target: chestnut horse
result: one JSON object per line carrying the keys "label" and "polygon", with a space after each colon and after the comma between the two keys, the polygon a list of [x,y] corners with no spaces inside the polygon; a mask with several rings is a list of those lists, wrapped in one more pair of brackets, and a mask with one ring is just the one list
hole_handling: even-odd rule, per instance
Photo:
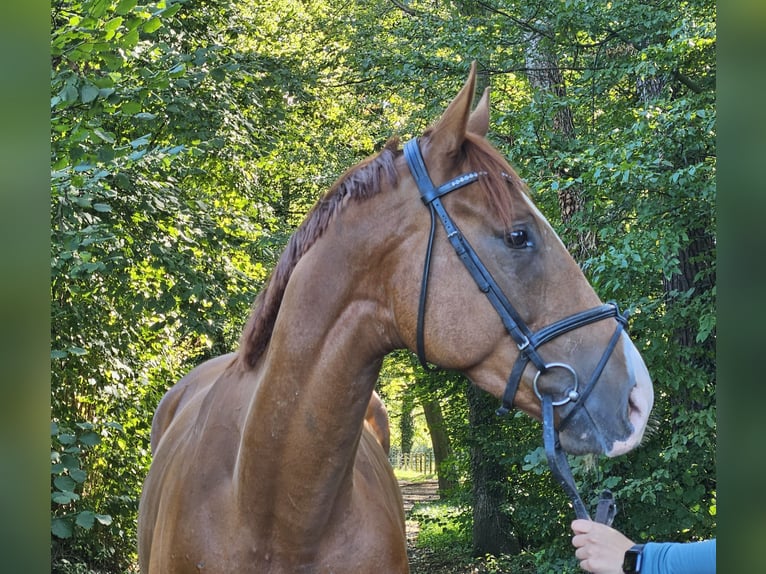
{"label": "chestnut horse", "polygon": [[[199,365],[166,394],[156,412],[152,434],[153,462],[143,488],[138,521],[140,569],[145,573],[404,573],[409,571],[401,496],[383,448],[364,422],[384,355],[397,348],[424,348],[429,362],[461,372],[484,391],[500,398],[520,350],[499,314],[471,276],[438,227],[430,247],[431,222],[405,155],[394,139],[378,154],[346,172],[317,204],[291,238],[265,289],[256,299],[237,352]],[[476,180],[442,198],[445,206],[528,328],[538,329],[602,304],[546,219],[532,204],[519,177],[485,138],[490,121],[487,91],[471,114],[475,80],[475,65],[466,83],[436,124],[419,138],[419,149],[429,176],[437,185],[467,172],[477,172]],[[636,348],[611,318],[581,325],[548,341],[536,351],[561,369],[546,370],[545,387],[566,394],[572,374],[599,379],[560,432],[561,443],[568,452],[619,454],[639,445],[653,401],[651,380]],[[512,403],[533,417],[541,417],[537,369],[530,363],[524,367]],[[422,286],[423,256],[428,248],[431,262],[427,290]],[[572,403],[559,408],[557,422],[574,411]]]}

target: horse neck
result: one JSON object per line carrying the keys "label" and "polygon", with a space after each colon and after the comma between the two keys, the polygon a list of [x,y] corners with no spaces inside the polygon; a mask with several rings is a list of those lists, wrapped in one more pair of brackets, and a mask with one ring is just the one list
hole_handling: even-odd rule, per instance
{"label": "horse neck", "polygon": [[[342,242],[335,241],[331,231],[300,260],[288,284],[269,345],[257,375],[259,381],[252,400],[244,429],[238,464],[238,479],[243,486],[241,504],[277,529],[289,530],[289,536],[310,536],[321,533],[334,508],[344,500],[343,493],[350,488],[354,462],[365,413],[384,355],[393,346],[382,334],[386,332],[384,307],[371,294],[379,282],[369,276],[369,268],[357,266],[347,238]],[[368,259],[376,254],[367,251]]]}

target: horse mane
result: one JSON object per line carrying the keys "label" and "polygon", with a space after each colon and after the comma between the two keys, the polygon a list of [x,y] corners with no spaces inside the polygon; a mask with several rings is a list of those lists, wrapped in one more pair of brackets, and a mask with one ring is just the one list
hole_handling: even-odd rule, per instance
{"label": "horse mane", "polygon": [[349,201],[363,200],[376,194],[381,190],[384,181],[394,187],[398,181],[398,175],[393,162],[400,153],[398,138],[390,139],[378,154],[368,158],[346,171],[314,206],[289,240],[285,249],[264,288],[255,299],[250,317],[243,331],[240,342],[241,356],[250,368],[254,367],[268,346],[286,287],[293,271],[301,258],[325,232],[330,223]]}
{"label": "horse mane", "polygon": [[[254,301],[253,308],[240,340],[241,357],[249,368],[254,367],[268,346],[286,287],[291,275],[299,260],[322,235],[334,218],[350,200],[363,200],[376,194],[381,190],[384,180],[393,187],[398,183],[398,176],[393,162],[400,153],[398,138],[390,139],[381,151],[346,171],[312,208],[291,238],[264,288]],[[492,210],[498,214],[506,229],[510,229],[513,218],[513,196],[518,193],[526,194],[526,186],[500,153],[483,137],[468,133],[462,147],[469,169],[485,173],[478,181]]]}

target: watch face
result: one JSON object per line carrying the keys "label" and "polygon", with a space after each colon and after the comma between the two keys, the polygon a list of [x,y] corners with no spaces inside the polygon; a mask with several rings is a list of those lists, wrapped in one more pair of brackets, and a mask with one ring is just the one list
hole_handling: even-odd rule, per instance
{"label": "watch face", "polygon": [[627,574],[636,574],[640,573],[641,567],[643,545],[635,545],[625,553],[622,571]]}

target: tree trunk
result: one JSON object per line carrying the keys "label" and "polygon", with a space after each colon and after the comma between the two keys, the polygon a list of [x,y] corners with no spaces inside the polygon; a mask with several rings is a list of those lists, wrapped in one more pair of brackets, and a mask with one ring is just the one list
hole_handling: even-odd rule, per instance
{"label": "tree trunk", "polygon": [[414,402],[414,397],[411,390],[406,390],[402,400],[399,425],[400,425],[401,448],[402,454],[407,454],[411,453],[414,435],[414,423],[412,413]]}
{"label": "tree trunk", "polygon": [[[663,279],[663,286],[670,308],[677,303],[675,293],[684,293],[694,288],[697,293],[705,293],[715,286],[715,276],[707,271],[708,262],[714,260],[715,241],[714,234],[704,228],[686,229],[690,241],[687,246],[681,249],[676,253],[679,263],[679,272]],[[683,347],[696,350],[703,367],[712,374],[715,374],[714,353],[714,338],[710,337],[700,345],[696,340],[697,328],[693,321],[676,327],[674,334],[676,341]],[[667,74],[638,78],[636,82],[636,93],[643,104],[648,105],[661,97],[670,78]],[[676,158],[677,168],[684,164],[680,158]]]}
{"label": "tree trunk", "polygon": [[[688,244],[676,253],[678,260],[678,272],[663,278],[663,286],[669,311],[680,305],[688,305],[685,297],[679,300],[678,295],[694,289],[696,294],[706,293],[715,287],[715,277],[708,267],[715,258],[715,237],[713,232],[702,226],[686,230],[689,240]],[[676,325],[672,335],[679,345],[689,351],[690,364],[702,369],[714,380],[716,371],[715,358],[715,338],[711,335],[701,343],[697,342],[698,327],[696,318],[689,318]],[[645,106],[649,104],[661,97],[670,79],[668,74],[636,79],[636,94]],[[694,394],[682,386],[670,401],[675,405],[684,405],[685,409],[696,410],[708,407],[691,398]],[[675,158],[676,167],[680,167],[693,158]]]}
{"label": "tree trunk", "polygon": [[[567,94],[566,85],[556,57],[541,44],[542,36],[534,31],[526,34],[527,46],[525,52],[527,75],[532,87],[544,94],[551,94],[557,99],[564,100]],[[551,131],[557,135],[560,147],[567,148],[575,139],[575,127],[571,108],[567,105],[557,105],[551,121]],[[581,186],[576,183],[565,187],[561,185],[557,191],[557,196],[563,224],[567,224],[575,214],[583,209],[584,201]],[[578,234],[576,244],[567,245],[568,249],[577,260],[582,259],[596,248],[596,236],[593,232],[581,230]],[[562,180],[574,180],[578,175],[565,168],[556,168],[555,172]]]}
{"label": "tree trunk", "polygon": [[456,482],[453,477],[448,477],[443,467],[443,463],[452,453],[451,443],[446,431],[441,409],[439,402],[435,400],[423,400],[422,404],[431,440],[434,456],[436,470],[438,478],[438,485],[440,496],[452,490],[456,487]]}
{"label": "tree trunk", "polygon": [[[678,304],[676,293],[684,293],[692,289],[697,293],[704,293],[709,291],[715,286],[715,276],[708,269],[709,262],[715,258],[713,254],[715,247],[714,236],[706,230],[698,229],[687,232],[690,238],[689,244],[677,253],[679,264],[679,272],[664,278],[663,282],[669,309]],[[674,332],[674,337],[681,346],[692,350],[695,365],[704,369],[711,377],[715,376],[715,339],[712,335],[701,343],[697,342],[698,325],[693,317],[677,326]],[[678,399],[696,410],[699,406],[684,400],[685,393],[679,391]]]}
{"label": "tree trunk", "polygon": [[507,490],[505,484],[507,477],[506,469],[501,465],[497,453],[489,448],[496,440],[500,427],[494,413],[496,406],[496,400],[473,385],[467,385],[467,391],[471,431],[470,464],[472,480],[473,515],[473,552],[475,556],[510,554],[517,554],[520,549],[519,540],[512,534],[510,518],[505,511],[509,503]]}

